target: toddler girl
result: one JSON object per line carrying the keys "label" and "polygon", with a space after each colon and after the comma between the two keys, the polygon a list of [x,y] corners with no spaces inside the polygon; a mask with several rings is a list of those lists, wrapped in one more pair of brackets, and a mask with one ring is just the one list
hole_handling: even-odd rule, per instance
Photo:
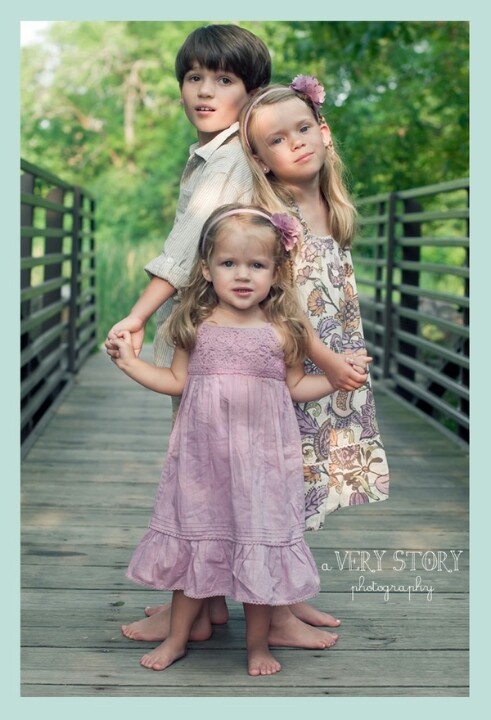
{"label": "toddler girl", "polygon": [[203,227],[196,261],[189,284],[168,323],[168,337],[176,349],[171,368],[154,367],[135,356],[129,332],[124,331],[114,340],[119,351],[113,362],[133,379],[150,389],[182,398],[171,436],[149,529],[134,552],[126,574],[137,583],[173,591],[169,634],[162,644],[141,659],[142,666],[161,671],[185,654],[191,628],[195,623],[208,624],[204,599],[227,595],[244,604],[249,675],[273,674],[281,669],[267,645],[273,606],[289,606],[317,595],[320,580],[314,560],[304,539],[304,509],[300,434],[292,401],[306,403],[329,394],[333,388],[324,374],[305,375],[302,362],[311,349],[313,334],[300,309],[291,283],[289,257],[302,231],[297,219],[285,214],[271,214],[256,206],[228,205],[214,211]]}

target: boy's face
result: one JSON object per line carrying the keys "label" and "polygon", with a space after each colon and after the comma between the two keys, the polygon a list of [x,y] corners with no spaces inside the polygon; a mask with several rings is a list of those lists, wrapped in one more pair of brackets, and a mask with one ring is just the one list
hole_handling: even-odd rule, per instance
{"label": "boy's face", "polygon": [[232,72],[220,70],[209,70],[197,64],[185,74],[181,89],[181,96],[185,112],[189,120],[197,129],[199,145],[204,145],[225,129],[238,120],[241,111],[248,99],[248,94],[242,80]]}

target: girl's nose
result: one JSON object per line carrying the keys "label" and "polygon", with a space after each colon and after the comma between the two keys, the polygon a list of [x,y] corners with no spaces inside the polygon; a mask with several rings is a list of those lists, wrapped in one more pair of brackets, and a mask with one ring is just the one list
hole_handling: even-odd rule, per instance
{"label": "girl's nose", "polygon": [[239,279],[244,280],[248,280],[250,276],[250,270],[248,266],[249,265],[237,265],[236,272],[236,278]]}
{"label": "girl's nose", "polygon": [[299,134],[295,134],[292,136],[291,145],[293,149],[295,149],[299,147],[301,147],[305,144],[303,136]]}

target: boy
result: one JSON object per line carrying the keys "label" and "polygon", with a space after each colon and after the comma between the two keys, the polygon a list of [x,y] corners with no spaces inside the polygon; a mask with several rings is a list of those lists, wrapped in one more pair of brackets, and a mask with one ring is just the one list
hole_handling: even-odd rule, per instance
{"label": "boy", "polygon": [[161,254],[146,265],[145,269],[151,278],[149,284],[126,318],[117,323],[109,332],[106,347],[110,354],[115,351],[110,340],[111,335],[126,330],[132,334],[132,341],[136,354],[140,352],[143,341],[145,324],[151,315],[159,308],[154,346],[154,360],[156,365],[169,367],[172,360],[173,350],[163,339],[162,326],[171,313],[176,301],[176,291],[188,281],[190,270],[193,263],[202,226],[213,210],[220,205],[233,202],[250,202],[252,179],[238,136],[238,117],[251,92],[269,83],[271,72],[271,59],[266,45],[257,37],[243,28],[233,25],[211,25],[195,29],[187,38],[176,56],[175,70],[181,93],[181,101],[186,115],[197,131],[198,140],[190,149],[190,155],[181,179],[180,191],[174,224]]}

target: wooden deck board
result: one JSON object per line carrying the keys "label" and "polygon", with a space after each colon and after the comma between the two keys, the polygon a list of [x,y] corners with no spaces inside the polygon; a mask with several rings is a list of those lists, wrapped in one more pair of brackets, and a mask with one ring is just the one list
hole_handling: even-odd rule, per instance
{"label": "wooden deck board", "polygon": [[[73,388],[22,463],[22,697],[95,697],[346,696],[468,696],[468,459],[464,451],[427,422],[389,396],[376,391],[377,414],[392,473],[390,500],[374,505],[341,510],[328,517],[325,529],[306,534],[321,574],[322,591],[312,604],[341,616],[340,640],[333,649],[324,652],[283,648],[274,651],[284,667],[276,677],[250,678],[245,671],[244,626],[240,604],[230,603],[230,620],[206,643],[192,643],[187,657],[163,673],[150,673],[137,664],[148,645],[121,637],[120,624],[143,616],[143,607],[171,596],[131,584],[123,575],[132,550],[146,529],[170,427],[170,401],[133,384],[116,371],[103,352],[88,359]],[[420,577],[420,592],[408,590]],[[421,590],[421,586],[432,587],[431,598]],[[394,586],[384,600],[384,588]],[[382,554],[379,566],[375,550]],[[372,581],[378,591],[368,589]]]}

